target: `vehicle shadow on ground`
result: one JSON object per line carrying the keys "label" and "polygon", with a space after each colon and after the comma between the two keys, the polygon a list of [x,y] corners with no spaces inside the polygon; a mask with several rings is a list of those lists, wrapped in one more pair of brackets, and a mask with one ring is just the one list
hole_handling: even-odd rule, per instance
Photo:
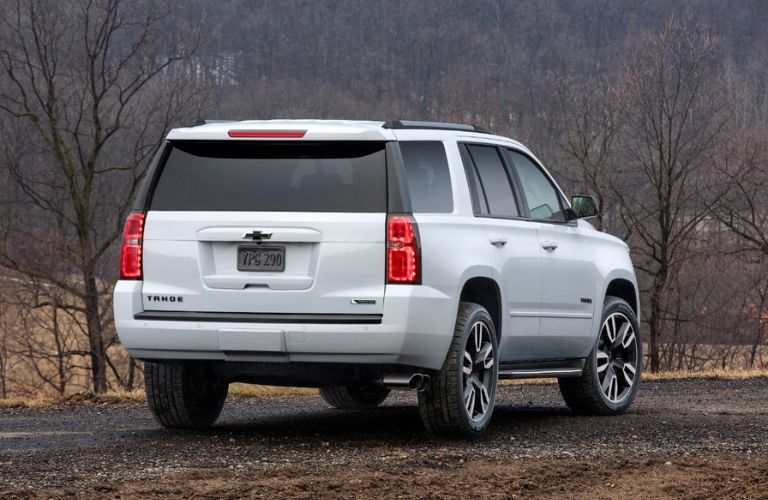
{"label": "vehicle shadow on ground", "polygon": [[[435,440],[427,434],[421,422],[418,407],[414,405],[388,405],[373,410],[353,411],[320,408],[313,411],[303,410],[294,415],[269,416],[250,418],[239,414],[237,418],[227,417],[204,434],[225,434],[229,437],[243,437],[256,436],[274,438],[300,438],[307,441],[326,441],[330,439],[337,443],[341,441],[374,441],[378,443]],[[524,407],[513,405],[498,405],[494,411],[492,426],[486,436],[492,437],[497,434],[513,434],[517,432],[525,432],[527,428],[553,425],[554,421],[561,422],[580,418],[563,406],[551,406]]]}

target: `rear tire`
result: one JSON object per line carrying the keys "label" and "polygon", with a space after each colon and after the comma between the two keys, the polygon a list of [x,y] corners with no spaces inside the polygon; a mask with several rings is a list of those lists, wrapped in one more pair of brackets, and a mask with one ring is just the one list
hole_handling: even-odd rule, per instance
{"label": "rear tire", "polygon": [[145,386],[148,405],[157,422],[166,428],[189,429],[203,429],[213,424],[219,416],[227,396],[228,383],[220,382],[209,365],[201,364],[164,364],[145,362]]}
{"label": "rear tire", "polygon": [[388,397],[390,390],[386,388],[371,383],[358,382],[349,384],[321,387],[319,391],[322,398],[331,406],[338,409],[349,410],[358,410],[371,409],[377,407]]}
{"label": "rear tire", "polygon": [[439,372],[431,377],[424,390],[418,393],[419,408],[424,425],[430,433],[444,435],[458,435],[473,437],[482,434],[489,425],[495,403],[498,369],[497,355],[498,351],[498,344],[494,325],[489,314],[485,308],[476,303],[462,302],[459,307],[453,340],[443,366]]}
{"label": "rear tire", "polygon": [[596,415],[617,415],[627,411],[636,397],[642,370],[642,339],[638,322],[634,311],[623,299],[607,295],[604,305],[600,330],[594,348],[586,361],[582,375],[578,378],[562,378],[558,380],[561,393],[567,405],[576,413]]}

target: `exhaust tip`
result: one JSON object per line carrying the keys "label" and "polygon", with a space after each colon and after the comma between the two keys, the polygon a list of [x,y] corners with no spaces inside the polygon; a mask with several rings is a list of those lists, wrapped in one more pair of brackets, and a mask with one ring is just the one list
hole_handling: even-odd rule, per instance
{"label": "exhaust tip", "polygon": [[418,374],[413,374],[410,378],[408,382],[408,387],[412,390],[416,390],[420,389],[423,384],[423,379],[422,375],[417,373]]}
{"label": "exhaust tip", "polygon": [[414,390],[418,391],[423,390],[429,381],[429,376],[421,373],[415,373],[410,375],[388,375],[382,378],[379,383],[381,385],[390,389],[399,390]]}
{"label": "exhaust tip", "polygon": [[427,384],[429,380],[429,376],[421,373],[413,374],[409,382],[409,386],[411,390],[420,391],[424,389]]}

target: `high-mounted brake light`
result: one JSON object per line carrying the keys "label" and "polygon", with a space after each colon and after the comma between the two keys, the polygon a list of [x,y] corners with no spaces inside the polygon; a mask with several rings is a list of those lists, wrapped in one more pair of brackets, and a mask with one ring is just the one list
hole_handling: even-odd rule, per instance
{"label": "high-mounted brake light", "polygon": [[138,212],[134,212],[127,217],[124,228],[123,239],[120,258],[120,279],[134,279],[138,280],[142,279],[142,244],[144,228],[145,214]]}
{"label": "high-mounted brake light", "polygon": [[306,130],[229,130],[228,135],[234,138],[303,138],[306,133]]}
{"label": "high-mounted brake light", "polygon": [[393,284],[416,284],[420,282],[420,254],[418,230],[415,219],[408,215],[390,215],[387,220],[387,282]]}

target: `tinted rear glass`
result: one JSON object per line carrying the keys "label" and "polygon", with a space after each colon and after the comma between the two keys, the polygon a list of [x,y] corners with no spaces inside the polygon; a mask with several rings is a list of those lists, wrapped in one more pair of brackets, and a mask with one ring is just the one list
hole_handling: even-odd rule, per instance
{"label": "tinted rear glass", "polygon": [[518,217],[519,213],[508,175],[496,147],[488,146],[468,145],[468,149],[477,169],[482,189],[485,194],[491,215],[506,217]]}
{"label": "tinted rear glass", "polygon": [[453,209],[451,183],[447,157],[443,143],[436,141],[410,141],[399,143],[404,163],[413,212],[420,213],[450,213]]}
{"label": "tinted rear glass", "polygon": [[183,211],[297,211],[320,212],[386,212],[386,171],[384,143],[358,142],[286,143],[197,141],[193,142],[178,141],[172,144],[172,149],[162,169],[150,206],[150,210]]}

